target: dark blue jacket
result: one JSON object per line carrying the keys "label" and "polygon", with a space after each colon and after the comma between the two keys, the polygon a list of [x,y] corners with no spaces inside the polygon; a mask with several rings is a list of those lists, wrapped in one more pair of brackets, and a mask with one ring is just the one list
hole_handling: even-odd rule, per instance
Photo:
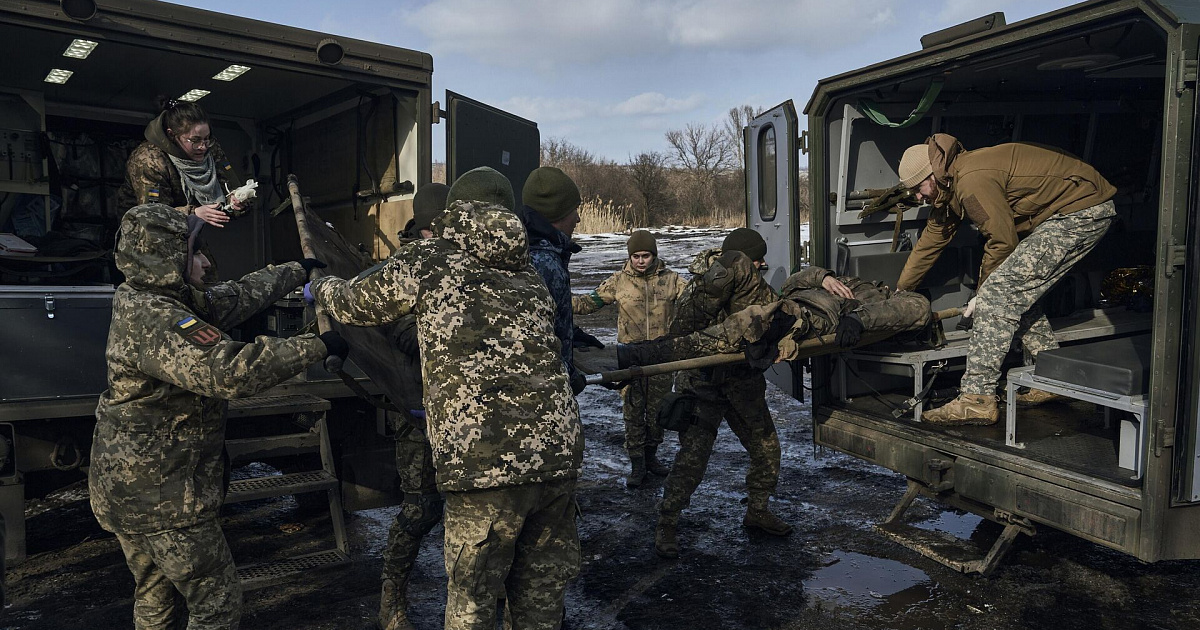
{"label": "dark blue jacket", "polygon": [[555,303],[555,313],[554,330],[561,342],[562,348],[561,354],[570,376],[576,372],[573,362],[573,313],[571,299],[570,277],[568,267],[571,255],[580,251],[580,247],[532,208],[524,206],[519,214],[527,229],[529,240],[529,252],[532,264],[544,281]]}

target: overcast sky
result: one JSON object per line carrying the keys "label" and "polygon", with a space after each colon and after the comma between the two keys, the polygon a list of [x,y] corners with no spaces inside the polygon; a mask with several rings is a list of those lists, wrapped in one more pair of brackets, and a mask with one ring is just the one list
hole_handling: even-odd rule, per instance
{"label": "overcast sky", "polygon": [[[444,101],[443,91],[449,89],[538,122],[542,138],[559,137],[618,163],[643,150],[666,151],[665,131],[693,123],[722,123],[729,109],[743,104],[766,108],[791,98],[801,112],[818,80],[918,50],[921,35],[996,11],[1004,11],[1008,24],[1072,4],[1070,0],[620,0],[430,0],[177,0],[182,4],[428,52],[434,57],[434,100]],[[434,127],[434,160],[444,160],[444,125]]]}

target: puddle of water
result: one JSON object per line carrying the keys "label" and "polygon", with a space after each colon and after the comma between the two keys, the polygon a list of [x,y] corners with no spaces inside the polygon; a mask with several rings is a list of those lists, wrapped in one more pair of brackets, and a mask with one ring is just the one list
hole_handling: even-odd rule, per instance
{"label": "puddle of water", "polygon": [[910,523],[915,527],[927,530],[946,532],[958,538],[968,539],[984,519],[977,515],[969,513],[958,513],[954,511],[943,511],[936,518],[918,522]]}
{"label": "puddle of water", "polygon": [[896,561],[838,550],[826,557],[824,567],[814,572],[811,578],[804,581],[804,589],[812,598],[812,605],[823,608],[832,608],[845,606],[857,608],[870,608],[882,606],[889,611],[900,612],[932,598],[932,585],[927,574],[920,570]]}

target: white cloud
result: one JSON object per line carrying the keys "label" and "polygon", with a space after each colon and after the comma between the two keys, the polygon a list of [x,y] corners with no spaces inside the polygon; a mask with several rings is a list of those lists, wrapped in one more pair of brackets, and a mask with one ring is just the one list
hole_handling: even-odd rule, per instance
{"label": "white cloud", "polygon": [[615,103],[575,98],[531,97],[514,97],[500,103],[498,107],[522,117],[544,123],[557,123],[592,118],[644,117],[677,114],[696,110],[703,102],[703,96],[694,95],[683,98],[673,98],[657,92],[645,92]]}
{"label": "white cloud", "polygon": [[632,97],[615,105],[612,111],[617,114],[630,116],[676,114],[690,111],[695,109],[704,101],[700,95],[693,95],[683,99],[671,98],[657,92],[646,92]]}
{"label": "white cloud", "polygon": [[889,0],[755,0],[735,3],[725,0],[596,0],[586,3],[549,0],[435,0],[417,9],[400,13],[399,22],[422,31],[435,55],[449,53],[464,54],[484,63],[549,69],[576,63],[590,63],[665,54],[691,54],[716,51],[749,52],[777,49],[796,49],[815,53],[850,46],[897,23]]}

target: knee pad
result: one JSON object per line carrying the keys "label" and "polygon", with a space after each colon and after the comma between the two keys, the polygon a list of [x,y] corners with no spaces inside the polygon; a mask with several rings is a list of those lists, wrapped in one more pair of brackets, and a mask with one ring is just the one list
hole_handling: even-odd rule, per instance
{"label": "knee pad", "polygon": [[428,494],[406,494],[400,510],[395,519],[408,534],[419,537],[426,534],[442,519],[444,507],[444,500],[440,494],[436,493]]}

